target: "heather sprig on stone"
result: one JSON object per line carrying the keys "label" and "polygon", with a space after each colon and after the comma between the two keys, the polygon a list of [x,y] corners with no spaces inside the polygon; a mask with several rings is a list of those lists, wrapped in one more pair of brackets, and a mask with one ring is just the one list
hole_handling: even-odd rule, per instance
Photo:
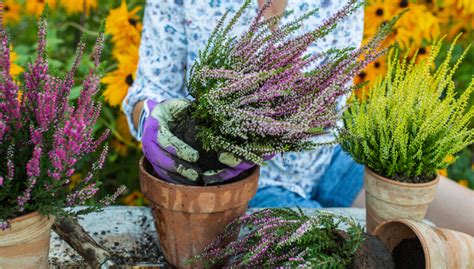
{"label": "heather sprig on stone", "polygon": [[[71,177],[75,171],[75,166],[79,160],[96,151],[107,137],[108,131],[96,139],[93,134],[93,128],[100,114],[101,104],[93,98],[99,91],[98,68],[104,40],[103,31],[98,36],[93,55],[94,65],[82,82],[82,92],[75,105],[69,104],[69,94],[75,83],[74,76],[86,44],[82,40],[78,45],[76,58],[70,71],[63,76],[51,74],[48,67],[46,37],[47,21],[43,15],[39,21],[37,57],[27,68],[22,79],[16,82],[10,74],[10,40],[2,23],[0,31],[0,165],[0,229],[7,228],[9,219],[37,210],[44,215],[56,215],[69,214],[63,209],[70,206],[81,205],[94,196],[98,190],[100,183],[93,175],[103,166],[107,152],[107,146],[103,147],[99,159],[93,164],[89,173],[78,182],[71,184]],[[109,203],[119,193],[106,197],[102,201],[82,212],[96,210],[101,205]]]}
{"label": "heather sprig on stone", "polygon": [[238,37],[230,35],[229,32],[250,4],[249,0],[229,19],[226,12],[208,40],[207,46],[199,54],[186,83],[190,94],[195,98],[189,112],[197,123],[199,139],[202,143],[205,150],[219,152],[230,152],[239,157],[259,164],[263,162],[263,156],[290,151],[298,151],[312,148],[320,144],[314,142],[313,138],[329,134],[340,117],[340,113],[337,109],[338,101],[357,87],[352,85],[352,79],[368,64],[385,52],[379,45],[389,32],[398,17],[385,24],[377,34],[365,45],[358,49],[332,49],[328,51],[311,55],[306,54],[307,48],[332,31],[338,22],[350,14],[362,4],[355,0],[351,0],[341,9],[312,31],[302,34],[297,33],[305,19],[315,14],[318,10],[312,10],[291,22],[277,26],[277,22],[291,11],[269,18],[264,17],[263,12],[269,7],[269,3],[261,9],[246,32]]}
{"label": "heather sprig on stone", "polygon": [[[307,216],[302,211],[284,208],[275,208],[262,210],[241,217],[230,223],[222,233],[199,255],[192,261],[204,261],[211,264],[218,264],[225,268],[336,268],[344,268],[351,263],[354,255],[364,240],[363,229],[351,218],[344,216],[340,216],[325,212],[320,212],[313,216]],[[242,234],[239,238],[222,247],[227,242],[240,233],[242,227]]]}

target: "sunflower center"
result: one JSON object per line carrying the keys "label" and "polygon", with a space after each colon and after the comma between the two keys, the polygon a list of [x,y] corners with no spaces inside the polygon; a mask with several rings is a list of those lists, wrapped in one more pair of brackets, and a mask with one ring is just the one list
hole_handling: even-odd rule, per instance
{"label": "sunflower center", "polygon": [[399,6],[403,8],[407,7],[409,3],[408,2],[407,0],[402,0],[401,2],[400,0]]}
{"label": "sunflower center", "polygon": [[378,8],[376,11],[376,15],[378,16],[382,16],[384,12],[382,8]]}
{"label": "sunflower center", "polygon": [[44,0],[37,0],[38,3],[44,3]]}
{"label": "sunflower center", "polygon": [[379,62],[375,62],[374,65],[375,68],[379,68],[380,67],[380,63]]}
{"label": "sunflower center", "polygon": [[8,5],[5,5],[4,7],[4,11],[8,12],[10,9]]}
{"label": "sunflower center", "polygon": [[420,55],[426,54],[426,49],[424,48],[420,48],[419,50],[419,54],[422,54]]}
{"label": "sunflower center", "polygon": [[362,79],[364,79],[367,75],[363,70],[362,72],[358,74],[358,77]]}
{"label": "sunflower center", "polygon": [[125,78],[125,82],[130,86],[132,85],[134,81],[132,75],[130,74]]}
{"label": "sunflower center", "polygon": [[128,22],[129,20],[129,22],[132,26],[136,26],[137,22],[137,20],[133,18],[129,18]]}

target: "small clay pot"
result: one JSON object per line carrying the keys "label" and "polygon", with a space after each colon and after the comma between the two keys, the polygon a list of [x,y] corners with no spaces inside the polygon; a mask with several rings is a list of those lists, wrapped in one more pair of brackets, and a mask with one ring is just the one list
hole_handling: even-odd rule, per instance
{"label": "small clay pot", "polygon": [[387,220],[394,219],[409,219],[419,221],[423,220],[429,205],[433,200],[435,196],[439,180],[439,176],[430,182],[417,184],[400,182],[382,177],[366,167],[365,172],[366,210],[366,222],[367,232],[372,234],[376,226]]}
{"label": "small clay pot", "polygon": [[33,212],[23,216],[16,218],[11,221],[11,226],[8,230],[0,231],[0,268],[44,269],[48,267],[48,261],[51,227],[54,221],[54,217],[47,217],[42,215],[37,212]]}
{"label": "small clay pot", "polygon": [[402,240],[406,239],[417,238],[420,242],[423,250],[425,261],[425,268],[428,269],[474,268],[474,239],[472,236],[456,231],[440,228],[432,227],[423,223],[411,220],[401,219],[387,221],[377,227],[374,232],[391,252]]}
{"label": "small clay pot", "polygon": [[255,195],[258,187],[259,167],[256,167],[248,177],[232,183],[213,186],[194,186],[173,184],[162,180],[151,174],[152,168],[144,157],[140,160],[139,169],[141,188],[146,198],[150,200],[156,228],[159,236],[161,250],[168,263],[179,268],[204,268],[202,263],[189,264],[188,260],[198,254],[211,243],[213,239],[223,231],[226,225],[246,212],[249,202]]}

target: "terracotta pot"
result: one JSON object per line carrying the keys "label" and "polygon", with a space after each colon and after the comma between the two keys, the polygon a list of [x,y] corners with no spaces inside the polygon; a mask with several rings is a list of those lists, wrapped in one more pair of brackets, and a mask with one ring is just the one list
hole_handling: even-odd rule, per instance
{"label": "terracotta pot", "polygon": [[166,182],[152,175],[147,171],[152,171],[148,162],[142,157],[139,166],[141,188],[144,194],[152,202],[152,211],[159,237],[161,249],[166,259],[170,264],[179,268],[202,268],[203,264],[188,264],[188,260],[201,252],[225,227],[229,223],[246,212],[250,200],[256,193],[258,185],[259,170],[258,166],[247,178],[232,183],[214,186],[196,186],[180,185]]}
{"label": "terracotta pot", "polygon": [[366,222],[367,232],[372,234],[376,226],[386,220],[395,219],[409,219],[418,221],[422,221],[425,215],[429,205],[435,197],[439,179],[439,175],[435,180],[425,183],[416,184],[412,183],[404,183],[385,178],[376,174],[370,169],[366,168],[365,173],[366,209]]}
{"label": "terracotta pot", "polygon": [[0,268],[8,268],[37,269],[48,268],[48,261],[51,227],[54,221],[54,217],[48,217],[40,215],[37,211],[29,214],[16,218],[11,221],[11,226],[8,230],[0,231]]}
{"label": "terracotta pot", "polygon": [[463,269],[474,268],[474,239],[472,236],[459,232],[451,230],[433,227],[423,223],[404,219],[400,220],[392,220],[385,222],[377,227],[374,232],[381,240],[387,248],[391,251],[404,239],[417,238],[420,242],[423,248],[423,252],[425,257],[425,269],[447,269],[456,268]]}

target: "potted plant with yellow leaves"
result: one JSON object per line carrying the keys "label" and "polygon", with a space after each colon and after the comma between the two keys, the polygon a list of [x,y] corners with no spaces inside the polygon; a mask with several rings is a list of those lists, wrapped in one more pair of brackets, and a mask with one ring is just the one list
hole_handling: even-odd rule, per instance
{"label": "potted plant with yellow leaves", "polygon": [[50,75],[48,68],[48,62],[46,58],[46,20],[43,16],[39,21],[38,42],[38,54],[36,60],[28,66],[21,81],[14,81],[10,73],[10,59],[9,38],[3,25],[0,22],[0,176],[0,268],[48,268],[48,257],[51,227],[56,217],[71,216],[88,213],[112,202],[120,192],[102,199],[93,206],[75,212],[66,208],[76,205],[84,205],[98,190],[100,183],[94,176],[95,172],[103,166],[108,149],[105,146],[100,157],[94,164],[88,175],[71,186],[71,179],[78,161],[99,148],[107,133],[98,138],[94,138],[92,129],[100,113],[100,103],[93,99],[99,88],[99,79],[97,73],[103,40],[103,33],[98,37],[94,53],[94,65],[83,81],[83,89],[76,105],[69,104],[69,93],[74,84],[74,76],[85,46],[84,41],[79,44],[75,61],[70,71],[64,76]]}
{"label": "potted plant with yellow leaves", "polygon": [[[269,5],[264,6],[246,31],[241,36],[231,36],[230,31],[252,2],[247,0],[232,18],[226,19],[227,12],[222,18],[208,40],[207,45],[199,54],[186,81],[188,91],[194,100],[166,100],[160,103],[149,100],[145,102],[145,113],[149,113],[144,123],[142,140],[145,157],[140,163],[140,177],[142,191],[151,202],[162,249],[165,257],[173,265],[184,268],[187,260],[197,254],[233,220],[245,212],[249,201],[255,195],[258,185],[259,165],[275,154],[308,149],[318,145],[312,138],[329,133],[340,116],[336,108],[339,97],[350,93],[355,87],[351,83],[352,79],[361,69],[386,51],[378,47],[395,21],[389,23],[363,47],[356,49],[333,50],[314,55],[304,55],[307,48],[329,33],[339,21],[361,5],[353,0],[315,29],[307,33],[297,34],[305,18],[315,15],[315,10],[310,11],[294,21],[277,27],[276,22],[288,13],[264,19],[263,15]],[[314,64],[325,58],[322,65]]]}
{"label": "potted plant with yellow leaves", "polygon": [[469,123],[474,116],[474,108],[467,105],[474,90],[472,79],[464,93],[457,97],[456,85],[452,78],[467,50],[455,64],[451,65],[454,44],[450,48],[443,62],[435,69],[435,60],[441,49],[441,41],[433,44],[429,57],[416,64],[416,56],[409,63],[406,56],[400,61],[397,57],[397,52],[393,52],[390,58],[385,78],[379,78],[370,90],[370,97],[366,99],[355,98],[344,116],[345,127],[340,138],[341,146],[358,162],[366,165],[365,181],[367,222],[367,230],[372,233],[377,225],[388,219],[408,219],[422,221],[430,203],[434,198],[439,180],[438,170],[447,167],[450,163],[446,157],[455,154],[474,142],[474,130],[469,128]]}

